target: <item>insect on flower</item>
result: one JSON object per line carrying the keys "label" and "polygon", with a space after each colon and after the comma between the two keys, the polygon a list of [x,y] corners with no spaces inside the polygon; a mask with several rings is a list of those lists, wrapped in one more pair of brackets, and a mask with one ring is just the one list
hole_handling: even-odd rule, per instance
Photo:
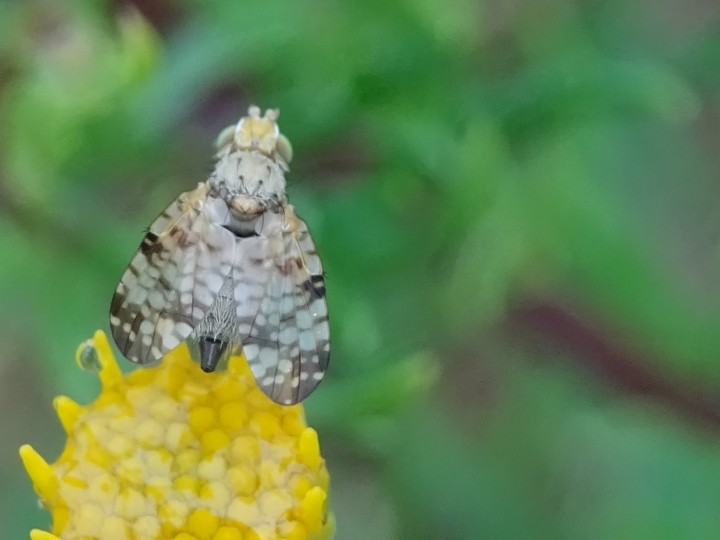
{"label": "insect on flower", "polygon": [[111,332],[122,353],[133,362],[145,365],[159,360],[186,339],[202,369],[210,373],[241,348],[261,389],[275,402],[292,405],[305,399],[319,384],[328,365],[330,348],[328,317],[322,264],[306,225],[295,213],[285,194],[285,177],[292,154],[288,140],[278,131],[276,110],[268,109],[261,118],[259,109],[253,105],[237,125],[228,127],[219,135],[217,161],[210,178],[191,191],[182,194],[153,222],[115,290],[110,309]]}

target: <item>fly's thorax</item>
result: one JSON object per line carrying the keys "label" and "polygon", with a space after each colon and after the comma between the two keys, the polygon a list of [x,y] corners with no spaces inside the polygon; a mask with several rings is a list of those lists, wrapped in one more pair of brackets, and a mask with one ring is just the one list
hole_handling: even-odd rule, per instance
{"label": "fly's thorax", "polygon": [[279,234],[281,230],[281,225],[284,221],[284,211],[287,201],[274,195],[260,195],[250,194],[240,191],[231,191],[224,182],[211,180],[209,188],[209,197],[203,201],[203,210],[211,222],[224,228],[238,238],[248,238],[254,236],[265,236],[271,228],[274,234]]}
{"label": "fly's thorax", "polygon": [[227,203],[231,213],[236,215],[239,220],[247,220],[258,216],[267,210],[270,201],[258,198],[258,197],[241,193],[228,196]]}
{"label": "fly's thorax", "polygon": [[261,200],[268,199],[279,201],[285,201],[285,181],[284,174],[281,164],[259,152],[239,150],[241,151],[225,151],[220,153],[213,173],[210,179],[211,186],[218,191],[226,190],[230,195],[242,195],[256,198]]}

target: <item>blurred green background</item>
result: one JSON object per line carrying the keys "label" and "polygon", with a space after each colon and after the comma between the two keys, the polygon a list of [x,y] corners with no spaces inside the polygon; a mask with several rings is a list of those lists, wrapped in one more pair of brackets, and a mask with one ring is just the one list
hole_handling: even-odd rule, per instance
{"label": "blurred green background", "polygon": [[327,380],[307,402],[308,420],[317,427],[333,480],[332,503],[338,522],[338,539],[720,539],[720,4],[699,0],[556,0],[489,2],[466,0],[272,0],[23,1],[0,1],[0,521],[3,538],[26,538],[29,528],[49,526],[16,455],[19,445],[28,441],[53,460],[62,447],[62,433],[50,403],[60,393],[87,403],[97,392],[96,378],[77,369],[73,359],[76,344],[107,324],[111,292],[149,223],[174,197],[208,177],[216,133],[239,118],[250,103],[281,108],[280,125],[296,149],[288,184],[291,199],[314,233],[327,273],[334,352]]}

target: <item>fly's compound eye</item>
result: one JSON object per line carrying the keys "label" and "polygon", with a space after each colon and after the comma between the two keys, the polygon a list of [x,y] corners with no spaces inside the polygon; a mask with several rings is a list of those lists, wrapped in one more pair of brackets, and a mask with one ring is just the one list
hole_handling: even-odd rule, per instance
{"label": "fly's compound eye", "polygon": [[276,150],[279,156],[282,157],[286,164],[290,164],[293,154],[293,152],[291,144],[288,139],[284,135],[280,134],[276,143]]}
{"label": "fly's compound eye", "polygon": [[219,149],[229,144],[233,141],[234,137],[235,129],[235,125],[230,125],[222,130],[216,139],[215,144],[216,148]]}

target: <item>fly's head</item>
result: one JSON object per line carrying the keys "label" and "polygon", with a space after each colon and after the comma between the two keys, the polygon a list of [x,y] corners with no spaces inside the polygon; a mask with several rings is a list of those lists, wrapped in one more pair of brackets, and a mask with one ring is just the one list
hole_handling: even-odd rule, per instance
{"label": "fly's head", "polygon": [[230,126],[221,132],[216,142],[217,146],[221,151],[226,148],[231,152],[235,150],[251,151],[260,153],[277,162],[284,171],[288,171],[288,166],[292,158],[292,148],[287,138],[281,134],[277,122],[279,111],[275,109],[267,109],[262,117],[260,115],[261,111],[259,107],[253,105],[248,108],[248,114],[240,119],[236,125]]}

